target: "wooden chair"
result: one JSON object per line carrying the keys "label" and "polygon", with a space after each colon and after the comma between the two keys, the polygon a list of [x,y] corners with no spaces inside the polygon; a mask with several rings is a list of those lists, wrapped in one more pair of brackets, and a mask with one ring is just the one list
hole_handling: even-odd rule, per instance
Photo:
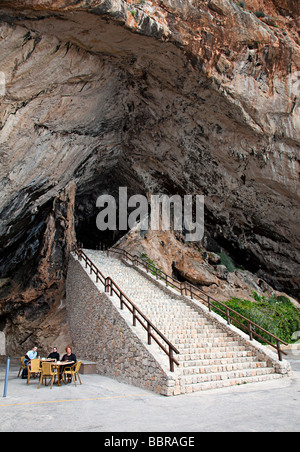
{"label": "wooden chair", "polygon": [[82,383],[79,374],[79,372],[82,362],[80,361],[71,366],[72,367],[67,367],[64,369],[62,377],[63,377],[64,383],[66,377],[71,378],[73,378],[75,385],[77,388],[76,380],[78,376],[78,378],[81,385]]}
{"label": "wooden chair", "polygon": [[36,375],[41,373],[40,360],[38,359],[33,359],[29,361],[27,366],[28,370],[27,385],[29,385],[29,381],[32,375],[33,375],[35,379]]}
{"label": "wooden chair", "polygon": [[42,369],[39,382],[38,388],[39,390],[42,381],[44,378],[45,384],[46,387],[47,385],[47,377],[51,378],[51,384],[50,388],[51,390],[53,385],[54,379],[57,375],[58,377],[58,370],[55,368],[53,368],[53,364],[50,362],[42,362]]}
{"label": "wooden chair", "polygon": [[20,377],[20,375],[24,368],[25,370],[26,366],[24,363],[25,357],[26,356],[22,356],[20,359],[20,368],[18,373],[18,377]]}

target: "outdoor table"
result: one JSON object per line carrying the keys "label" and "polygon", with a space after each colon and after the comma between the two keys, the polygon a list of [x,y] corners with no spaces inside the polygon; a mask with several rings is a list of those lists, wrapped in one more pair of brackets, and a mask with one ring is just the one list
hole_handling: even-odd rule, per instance
{"label": "outdoor table", "polygon": [[61,379],[63,367],[69,366],[76,363],[73,361],[58,361],[54,363],[53,362],[53,367],[56,367],[58,370],[58,386],[61,386]]}

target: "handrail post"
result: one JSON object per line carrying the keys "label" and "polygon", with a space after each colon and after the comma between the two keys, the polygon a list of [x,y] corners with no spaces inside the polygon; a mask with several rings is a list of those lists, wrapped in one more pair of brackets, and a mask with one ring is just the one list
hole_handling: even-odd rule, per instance
{"label": "handrail post", "polygon": [[209,312],[211,312],[211,305],[210,298],[208,295],[208,304]]}
{"label": "handrail post", "polygon": [[149,322],[147,324],[147,329],[148,341],[148,345],[151,345],[151,326]]}
{"label": "handrail post", "polygon": [[229,326],[231,322],[230,321],[230,313],[228,308],[226,308],[226,312],[227,322]]}
{"label": "handrail post", "polygon": [[110,278],[108,277],[106,278],[105,279],[105,291],[106,293],[109,292],[110,280]]}
{"label": "handrail post", "polygon": [[280,342],[277,338],[276,342],[278,355],[279,361],[282,361],[282,353],[280,343]]}
{"label": "handrail post", "polygon": [[253,331],[251,322],[248,322],[249,337],[252,342],[253,339]]}
{"label": "handrail post", "polygon": [[133,326],[136,326],[136,310],[134,306],[133,309]]}
{"label": "handrail post", "polygon": [[173,354],[173,350],[171,346],[169,346],[169,351],[170,367],[170,371],[173,372],[174,372],[174,367]]}
{"label": "handrail post", "polygon": [[120,297],[120,309],[123,310],[123,296],[121,292]]}

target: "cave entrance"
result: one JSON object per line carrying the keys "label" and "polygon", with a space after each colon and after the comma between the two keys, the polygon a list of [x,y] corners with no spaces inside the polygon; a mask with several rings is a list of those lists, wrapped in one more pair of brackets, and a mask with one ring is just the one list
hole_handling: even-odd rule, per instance
{"label": "cave entrance", "polygon": [[[75,203],[75,229],[77,242],[83,245],[84,248],[105,250],[113,246],[125,235],[129,232],[129,228],[125,229],[119,229],[120,197],[120,187],[126,187],[127,191],[127,203],[131,196],[138,194],[145,196],[145,188],[138,182],[138,178],[135,172],[124,162],[118,162],[110,172],[96,173],[94,181],[89,181],[89,185],[83,185],[78,188]],[[115,230],[107,229],[104,231],[99,230],[97,226],[97,217],[101,210],[106,208],[97,207],[97,201],[99,197],[105,195],[111,197],[115,200],[116,210],[116,226]],[[135,210],[135,207],[130,208],[127,204],[127,220],[131,213]]]}
{"label": "cave entrance", "polygon": [[79,221],[76,230],[76,235],[78,243],[82,244],[83,248],[90,249],[94,249],[105,250],[111,247],[121,238],[129,231],[118,231],[120,230],[112,231],[108,230],[104,231],[100,231],[97,227],[96,223],[96,219],[97,215],[95,214],[83,220]]}
{"label": "cave entrance", "polygon": [[[127,230],[112,230],[108,229],[104,231],[99,230],[97,226],[97,216],[100,211],[96,204],[98,197],[104,193],[95,189],[95,193],[84,193],[76,198],[75,218],[75,229],[77,241],[78,243],[82,244],[83,248],[105,250],[111,247],[123,236],[129,231]],[[109,192],[109,195],[114,197],[114,195]],[[117,215],[117,225],[119,224]]]}

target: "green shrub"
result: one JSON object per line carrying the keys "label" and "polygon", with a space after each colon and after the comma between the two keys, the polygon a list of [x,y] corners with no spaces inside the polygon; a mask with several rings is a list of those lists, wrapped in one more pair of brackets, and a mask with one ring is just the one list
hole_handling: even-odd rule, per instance
{"label": "green shrub", "polygon": [[[300,330],[300,312],[291,302],[287,297],[283,296],[276,297],[272,296],[267,300],[264,295],[260,297],[255,291],[254,293],[255,302],[248,300],[242,300],[238,298],[233,298],[223,304],[227,306],[286,342],[291,343],[293,342],[292,337],[293,333]],[[224,312],[214,309],[217,313],[226,319],[226,309],[216,302],[213,304],[219,308]],[[241,319],[234,314],[229,314],[234,318],[235,318],[245,326],[245,331],[248,331],[248,325],[247,321]],[[257,328],[257,333],[269,341],[273,342],[268,334],[263,332]],[[260,339],[254,336],[259,341]]]}
{"label": "green shrub", "polygon": [[255,14],[257,18],[261,18],[265,17],[265,13],[264,12],[260,10],[261,11],[257,11],[253,14]]}
{"label": "green shrub", "polygon": [[217,253],[220,257],[221,261],[221,265],[227,266],[226,267],[229,272],[234,272],[235,270],[235,266],[232,260],[228,255],[223,252],[219,253]]}
{"label": "green shrub", "polygon": [[158,269],[157,272],[158,275],[161,275],[161,271],[158,267],[153,260],[150,259],[146,253],[142,253],[140,257],[142,259],[148,263],[149,264],[148,267],[153,275],[156,275],[156,268]]}

